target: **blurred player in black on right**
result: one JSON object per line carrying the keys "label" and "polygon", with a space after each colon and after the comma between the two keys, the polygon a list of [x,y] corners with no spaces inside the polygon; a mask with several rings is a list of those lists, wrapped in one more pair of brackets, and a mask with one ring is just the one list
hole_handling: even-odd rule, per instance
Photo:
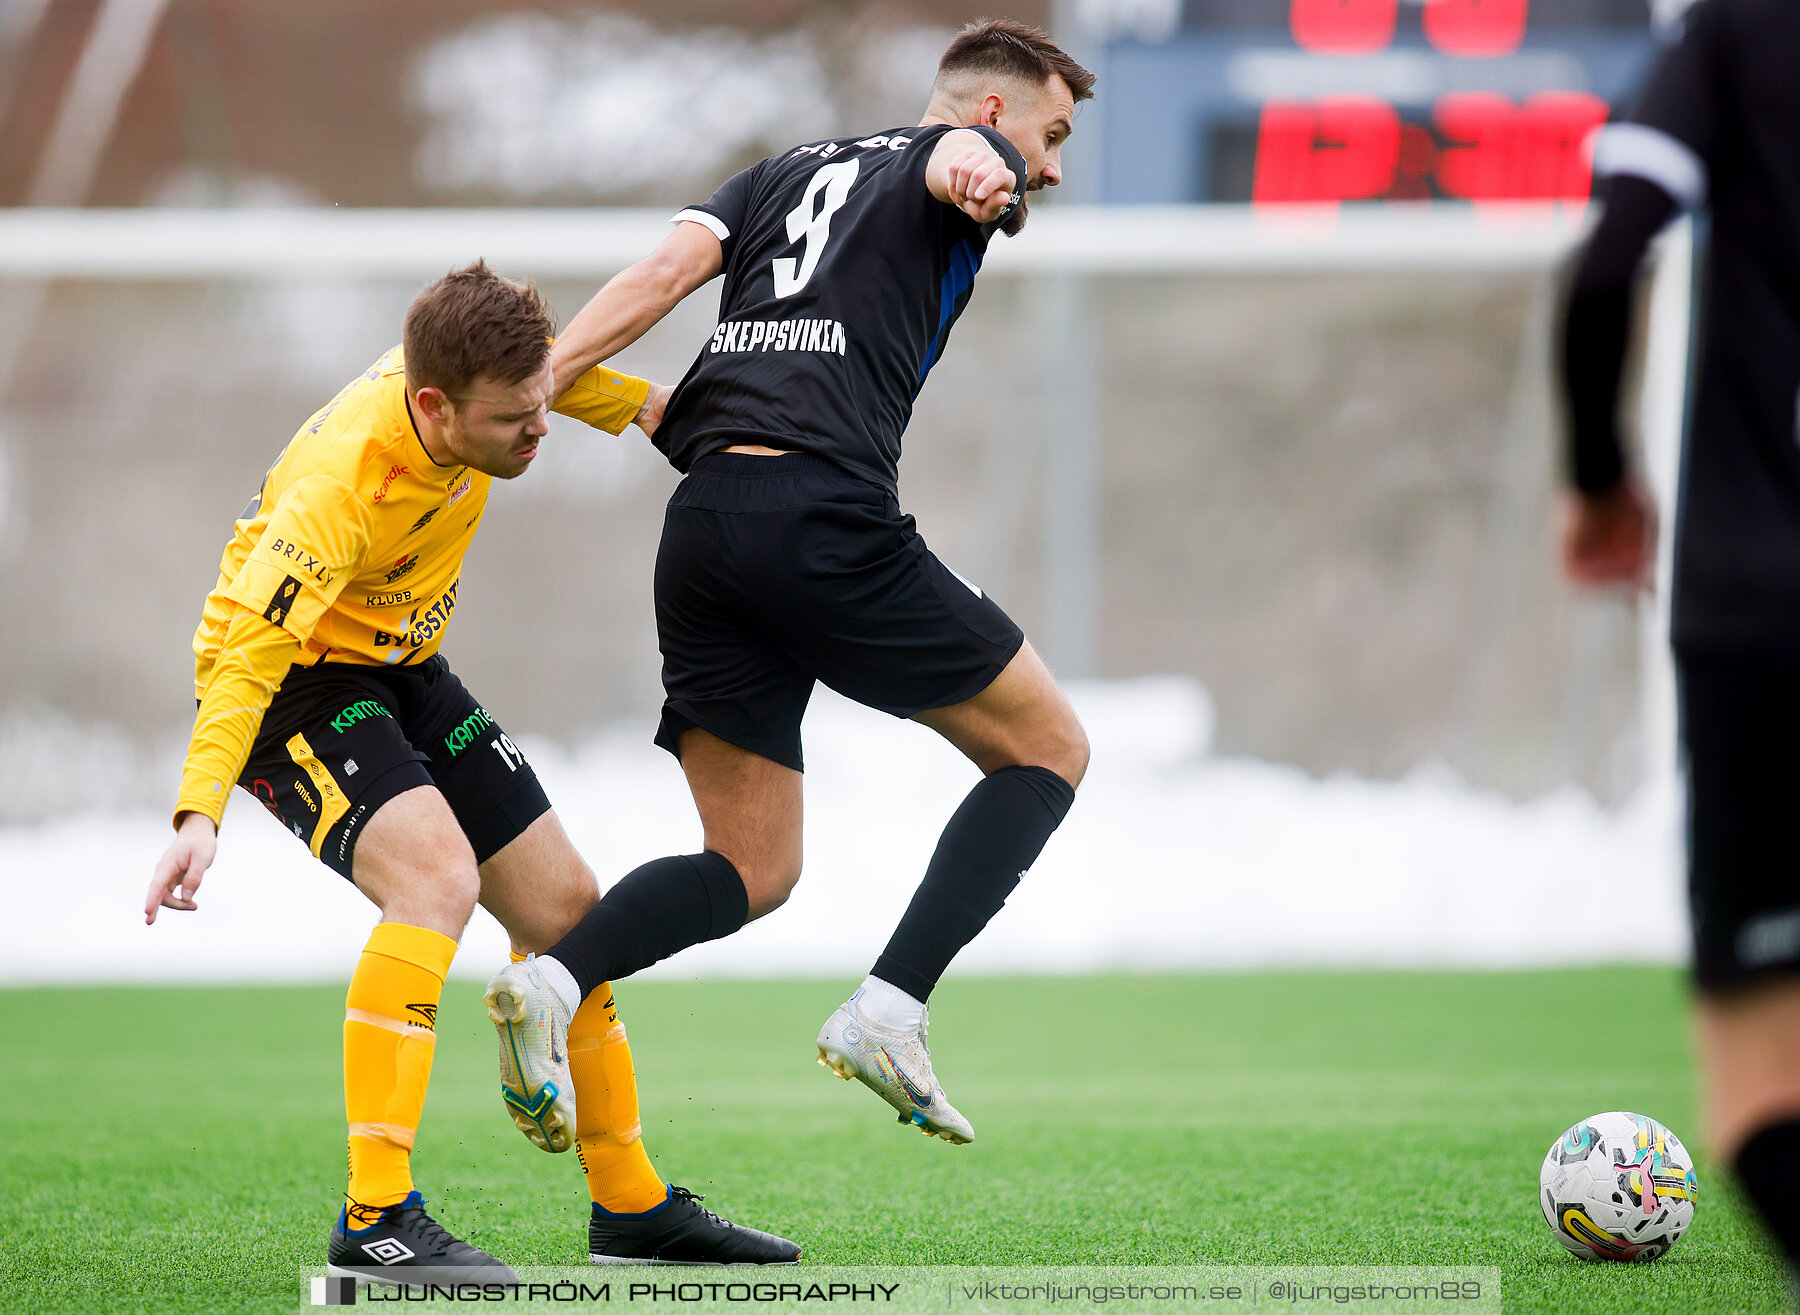
{"label": "blurred player in black on right", "polygon": [[1662,56],[1632,121],[1603,130],[1595,153],[1596,176],[1606,178],[1605,212],[1578,265],[1564,326],[1563,363],[1571,415],[1573,495],[1563,548],[1566,572],[1579,583],[1644,585],[1655,560],[1653,505],[1621,453],[1615,415],[1633,277],[1652,239],[1679,207],[1704,208],[1711,219],[1699,351],[1676,523],[1672,637],[1679,682],[1681,732],[1689,795],[1689,884],[1700,1035],[1711,1136],[1794,1264],[1800,1252],[1800,836],[1800,526],[1800,7],[1791,0],[1700,0],[1685,15],[1679,38]]}

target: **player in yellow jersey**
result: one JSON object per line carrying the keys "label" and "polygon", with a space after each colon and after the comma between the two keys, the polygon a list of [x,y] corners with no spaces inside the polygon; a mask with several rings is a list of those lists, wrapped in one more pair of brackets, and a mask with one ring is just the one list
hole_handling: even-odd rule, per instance
{"label": "player in yellow jersey", "polygon": [[[350,982],[343,1036],[351,1182],[328,1248],[332,1274],[405,1280],[511,1281],[507,1266],[452,1236],[427,1216],[409,1170],[432,1062],[438,1001],[459,936],[478,901],[500,921],[527,966],[599,900],[596,878],[571,845],[528,761],[437,654],[455,605],[462,558],[481,521],[492,481],[520,476],[535,457],[553,401],[550,310],[534,288],[510,283],[479,263],[436,280],[409,307],[403,340],[303,425],[238,520],[195,638],[198,711],[175,814],[176,837],[156,867],[144,911],[193,910],[233,783],[250,792],[327,865],[352,881],[382,912]],[[605,1218],[612,1260],[790,1263],[800,1250],[787,1240],[724,1222],[657,1177],[641,1144],[635,1078],[610,991],[601,991],[572,1017],[561,1076],[535,1105],[513,1107],[515,1122],[547,1150],[578,1149],[597,1219]],[[669,391],[597,366],[554,398],[554,409],[616,434],[632,421],[652,433]]]}

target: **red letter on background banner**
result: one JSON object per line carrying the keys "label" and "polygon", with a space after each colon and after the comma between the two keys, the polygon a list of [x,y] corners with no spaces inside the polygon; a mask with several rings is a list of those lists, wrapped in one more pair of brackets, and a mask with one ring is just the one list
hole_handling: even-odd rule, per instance
{"label": "red letter on background banner", "polygon": [[1444,53],[1461,57],[1483,57],[1510,54],[1522,44],[1526,29],[1528,0],[1425,0],[1422,19],[1424,34],[1433,46]]}
{"label": "red letter on background banner", "polygon": [[1607,121],[1610,108],[1601,97],[1581,92],[1543,92],[1528,98],[1522,112],[1526,142],[1525,195],[1584,201],[1591,193],[1592,155],[1584,149],[1588,136]]}
{"label": "red letter on background banner", "polygon": [[1382,102],[1364,97],[1335,97],[1311,103],[1271,102],[1264,105],[1260,123],[1253,198],[1257,204],[1315,203],[1371,199],[1382,195],[1393,181],[1400,145],[1400,122],[1395,108]]}
{"label": "red letter on background banner", "polygon": [[1439,153],[1438,178],[1442,190],[1453,197],[1475,200],[1497,200],[1516,196],[1513,183],[1517,109],[1509,99],[1497,93],[1477,92],[1445,95],[1438,100],[1433,112],[1437,126],[1449,144]]}
{"label": "red letter on background banner", "polygon": [[1372,199],[1384,193],[1392,182],[1399,152],[1400,122],[1395,107],[1373,99],[1358,97],[1321,98],[1316,104],[1319,143],[1328,149],[1314,151],[1319,188],[1331,199],[1350,200]]}
{"label": "red letter on background banner", "polygon": [[1583,148],[1587,136],[1607,119],[1608,107],[1601,98],[1582,92],[1547,92],[1532,96],[1522,108],[1494,93],[1450,94],[1438,100],[1434,114],[1439,130],[1452,142],[1439,155],[1438,172],[1439,184],[1448,195],[1479,201],[1506,200],[1583,200],[1589,195],[1591,163]]}
{"label": "red letter on background banner", "polygon": [[1309,168],[1313,145],[1315,119],[1312,107],[1304,103],[1272,101],[1263,105],[1260,118],[1253,185],[1253,201],[1258,204],[1296,203],[1308,200]]}
{"label": "red letter on background banner", "polygon": [[1297,44],[1312,52],[1326,54],[1364,54],[1380,50],[1391,44],[1396,26],[1398,0],[1291,0],[1290,29]]}

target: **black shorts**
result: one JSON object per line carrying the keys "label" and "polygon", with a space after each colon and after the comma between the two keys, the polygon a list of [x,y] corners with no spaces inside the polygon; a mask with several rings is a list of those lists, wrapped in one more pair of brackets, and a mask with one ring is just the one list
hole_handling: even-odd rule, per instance
{"label": "black shorts", "polygon": [[291,669],[267,711],[239,783],[330,867],[350,879],[355,843],[363,825],[383,803],[416,786],[435,786],[445,797],[480,863],[499,851],[551,807],[533,769],[490,715],[475,701],[440,654],[414,667],[380,667],[329,663]]}
{"label": "black shorts", "polygon": [[1689,887],[1696,983],[1704,991],[1720,991],[1800,970],[1800,825],[1795,801],[1800,798],[1800,659],[1772,656],[1681,656],[1677,659],[1681,728],[1687,780]]}
{"label": "black shorts", "polygon": [[857,701],[899,717],[965,701],[989,686],[1023,645],[1023,633],[997,604],[938,562],[890,493],[814,456],[717,453],[699,459],[668,505],[655,571],[655,600],[666,700],[656,742],[679,757],[678,736],[694,727],[799,771],[803,766],[799,728],[815,679]]}

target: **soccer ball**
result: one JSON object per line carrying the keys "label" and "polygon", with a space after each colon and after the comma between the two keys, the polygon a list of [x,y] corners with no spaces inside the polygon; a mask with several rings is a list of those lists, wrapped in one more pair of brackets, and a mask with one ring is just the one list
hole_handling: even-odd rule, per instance
{"label": "soccer ball", "polygon": [[1541,1168],[1539,1201],[1545,1218],[1559,1243],[1584,1260],[1649,1261],[1668,1252],[1691,1224],[1697,1197],[1697,1181],[1690,1156],[1673,1132],[1645,1116],[1621,1112],[1597,1114],[1573,1126],[1551,1146]]}

